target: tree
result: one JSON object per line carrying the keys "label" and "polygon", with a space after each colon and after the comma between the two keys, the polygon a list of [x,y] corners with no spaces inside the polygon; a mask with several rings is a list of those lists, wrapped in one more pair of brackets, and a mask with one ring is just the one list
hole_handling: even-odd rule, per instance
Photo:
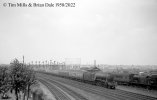
{"label": "tree", "polygon": [[31,67],[23,64],[24,63],[19,63],[19,62],[16,58],[11,64],[11,75],[10,73],[11,77],[10,75],[11,79],[12,89],[15,90],[16,100],[18,100],[18,95],[20,91],[24,93],[24,100],[25,98],[26,92],[28,93],[27,100],[29,96],[30,87],[31,85],[36,83],[35,73],[34,73],[33,69],[29,68]]}
{"label": "tree", "polygon": [[2,67],[1,65],[0,70],[0,93],[4,94],[2,96],[3,99],[6,95],[6,91],[7,93],[10,88],[9,75],[8,68],[6,67]]}
{"label": "tree", "polygon": [[36,80],[35,73],[33,69],[29,66],[27,66],[26,68],[25,66],[25,71],[24,76],[25,74],[24,80],[26,84],[25,85],[26,87],[24,89],[25,93],[24,91],[24,99],[27,92],[27,100],[28,100],[29,95],[30,91],[30,87],[34,84],[36,84],[37,81]]}
{"label": "tree", "polygon": [[27,80],[28,93],[27,100],[28,100],[30,90],[30,86],[34,84],[36,84],[37,81],[36,80],[35,74],[33,70],[30,69],[28,73],[28,82]]}
{"label": "tree", "polygon": [[15,90],[16,100],[18,100],[18,94],[24,87],[25,81],[24,83],[23,76],[24,78],[23,72],[24,72],[23,68],[23,64],[22,63],[18,63],[20,62],[16,59],[11,63],[11,72],[10,77],[11,79],[12,89]]}

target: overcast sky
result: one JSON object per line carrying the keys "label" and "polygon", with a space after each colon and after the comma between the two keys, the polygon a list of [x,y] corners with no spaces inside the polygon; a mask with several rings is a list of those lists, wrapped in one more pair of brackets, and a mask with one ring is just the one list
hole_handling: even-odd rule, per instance
{"label": "overcast sky", "polygon": [[[89,63],[93,63],[93,60],[97,60],[97,63],[102,64],[157,64],[157,0],[27,0],[27,2],[44,3],[57,3],[57,2],[61,3],[68,2],[72,3],[76,3],[76,7],[67,8],[65,7],[60,8],[54,7],[48,8],[42,7],[44,8],[31,8],[3,7],[3,3],[13,2],[12,0],[1,0],[0,3],[0,63],[10,63],[11,60],[15,58],[22,60],[22,55],[24,55],[26,62],[34,61],[53,60],[59,61],[63,61],[67,58],[81,58],[81,62],[86,64]],[[20,2],[26,2],[26,0],[14,0],[14,4],[15,3]]]}

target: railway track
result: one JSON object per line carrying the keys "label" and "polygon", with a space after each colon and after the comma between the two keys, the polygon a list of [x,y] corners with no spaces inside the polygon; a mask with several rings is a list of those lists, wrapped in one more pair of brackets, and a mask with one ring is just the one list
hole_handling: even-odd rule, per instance
{"label": "railway track", "polygon": [[39,81],[47,87],[54,96],[55,96],[56,100],[71,100],[68,96],[58,89],[56,88],[57,87],[41,79]]}
{"label": "railway track", "polygon": [[[117,89],[115,90],[108,89],[96,86],[90,85],[86,84],[88,85],[84,85],[81,86],[85,86],[82,88],[84,88],[88,86],[90,90],[91,89],[94,89],[96,93],[100,94],[98,95],[102,95],[106,94],[112,96],[112,100],[113,98],[113,97],[117,99],[124,100],[157,100],[157,98],[152,97],[140,94],[138,94],[122,90]],[[72,84],[76,86],[75,84],[77,83],[69,82]],[[79,81],[80,86],[82,83],[80,85],[80,83]],[[109,98],[111,98],[110,96]],[[111,94],[113,95],[110,95]]]}
{"label": "railway track", "polygon": [[118,89],[116,90],[118,93],[122,93],[120,94],[131,96],[135,98],[135,97],[139,100],[157,100],[157,98],[145,95],[135,93],[131,92],[127,92],[123,90]]}
{"label": "railway track", "polygon": [[157,100],[157,98],[144,95],[134,93],[125,91],[123,90],[118,90],[120,89],[113,90],[100,87],[92,85],[87,84],[80,82],[75,81],[61,78],[50,76],[51,78],[49,78],[49,80],[50,82],[52,77],[54,80],[64,83],[68,84],[75,87],[91,93],[96,94],[100,96],[102,96],[112,100]]}
{"label": "railway track", "polygon": [[[113,100],[126,100],[121,97],[115,97],[114,95],[110,94],[106,93],[108,94],[102,94],[101,91],[98,91],[93,88],[94,89],[89,88],[85,86],[82,86],[82,87],[78,85],[77,86],[73,86],[82,90],[84,90],[91,93],[99,95],[106,98],[106,97]],[[55,81],[57,82],[56,83],[61,84],[63,83],[59,82]],[[51,78],[50,80],[49,78],[48,80],[52,82]],[[53,79],[53,81],[54,81],[54,80]]]}
{"label": "railway track", "polygon": [[[83,96],[79,94],[78,93],[57,82],[52,80],[49,80],[49,79],[45,79],[44,80],[40,78],[39,81],[41,81],[45,85],[45,82],[47,84],[47,81],[49,81],[51,83],[54,84],[55,86],[60,87],[61,89],[73,97],[75,100],[89,100]],[[60,99],[57,99],[57,100],[72,100],[63,94],[62,92],[63,96],[61,96],[61,97],[63,97],[63,98]],[[54,94],[53,92],[55,91],[56,92],[55,90],[51,92]],[[56,97],[58,97],[57,95],[59,94],[57,93]],[[48,87],[50,89],[51,87]],[[60,95],[59,95],[60,98]],[[64,98],[66,98],[64,99]],[[54,87],[53,88],[54,88]],[[64,97],[65,96],[65,97]]]}

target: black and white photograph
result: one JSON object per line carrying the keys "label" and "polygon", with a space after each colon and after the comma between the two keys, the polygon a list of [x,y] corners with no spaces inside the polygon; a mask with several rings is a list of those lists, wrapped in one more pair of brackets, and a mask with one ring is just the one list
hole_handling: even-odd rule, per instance
{"label": "black and white photograph", "polygon": [[0,100],[157,100],[157,0],[0,0]]}

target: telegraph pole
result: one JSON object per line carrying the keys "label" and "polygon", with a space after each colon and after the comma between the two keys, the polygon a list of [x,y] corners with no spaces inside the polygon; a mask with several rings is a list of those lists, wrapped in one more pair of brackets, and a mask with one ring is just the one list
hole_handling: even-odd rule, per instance
{"label": "telegraph pole", "polygon": [[94,60],[94,67],[96,67],[96,60]]}
{"label": "telegraph pole", "polygon": [[24,54],[23,56],[23,65],[24,63]]}

